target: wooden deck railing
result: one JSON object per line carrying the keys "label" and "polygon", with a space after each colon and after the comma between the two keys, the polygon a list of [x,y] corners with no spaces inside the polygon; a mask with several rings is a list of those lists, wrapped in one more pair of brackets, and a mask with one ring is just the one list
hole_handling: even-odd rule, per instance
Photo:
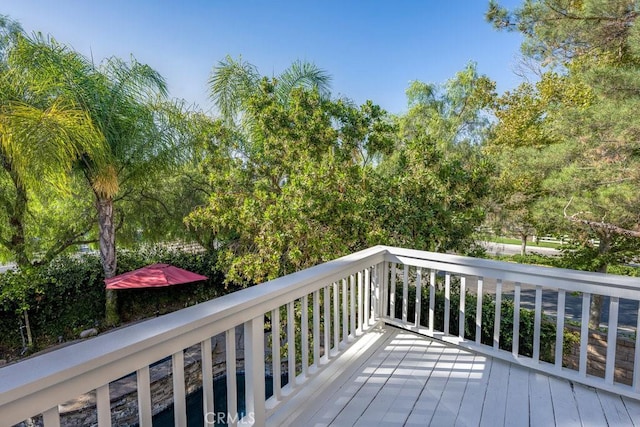
{"label": "wooden deck railing", "polygon": [[[361,336],[381,321],[473,350],[559,376],[635,398],[640,398],[638,368],[634,372],[631,386],[618,382],[615,375],[616,345],[608,345],[603,378],[590,375],[587,369],[589,304],[594,294],[608,297],[608,343],[616,343],[620,300],[636,305],[633,322],[637,324],[640,287],[637,279],[617,276],[522,265],[389,247],[378,246],[201,304],[109,333],[39,356],[0,369],[0,425],[12,425],[41,414],[46,427],[61,425],[60,405],[83,394],[96,391],[96,418],[99,426],[111,426],[113,416],[109,392],[110,383],[132,373],[136,373],[138,422],[143,426],[151,425],[153,414],[149,366],[168,357],[172,360],[173,401],[175,425],[186,426],[185,349],[199,345],[202,363],[203,413],[207,421],[215,411],[213,388],[212,338],[224,333],[227,391],[227,420],[230,425],[241,424],[264,425],[273,414],[302,389],[309,380],[320,373]],[[564,333],[555,333],[555,348],[548,363],[542,360],[541,353],[544,326],[552,322],[557,331],[565,331],[567,295],[579,296],[581,315],[575,324],[580,328],[579,365],[576,371],[562,366]],[[241,369],[245,372],[246,417],[240,418],[236,399],[237,381],[236,330],[242,326],[244,345]],[[520,316],[527,292],[532,294],[533,323],[530,356],[521,349]],[[490,319],[483,312],[482,296],[492,293],[495,308]],[[513,319],[502,314],[502,300],[513,299]],[[543,303],[543,294],[554,300],[555,316],[551,318]],[[273,377],[273,397],[265,398],[265,374]],[[640,363],[639,339],[635,341],[634,367]],[[506,336],[502,324],[510,321],[513,325]],[[494,324],[488,341],[486,336],[487,322]],[[280,384],[281,374],[286,374],[287,385]],[[473,295],[476,299],[475,307],[468,307]],[[510,348],[504,349],[506,341],[512,341]],[[495,290],[488,292],[486,288],[490,283]]]}
{"label": "wooden deck railing", "polygon": [[[640,338],[637,334],[640,324],[640,279],[614,275],[518,264],[396,248],[388,248],[383,275],[382,317],[385,322],[495,357],[591,386],[634,398],[640,398]],[[597,295],[604,297],[606,315],[598,330],[606,331],[606,355],[603,359],[590,350],[589,336],[595,332],[589,329],[590,302]],[[621,334],[635,341],[631,381],[619,381],[621,368],[616,365],[617,342]],[[578,348],[579,359],[577,370],[563,365],[563,351],[572,345]],[[521,330],[523,313],[534,318],[530,336]],[[602,377],[587,368],[596,357],[605,367]],[[626,331],[619,330],[619,315],[624,302]],[[513,303],[513,309],[506,318],[502,311],[506,297]],[[483,297],[490,299],[491,316],[484,315]],[[522,351],[521,342],[528,340],[532,350],[530,355]],[[529,308],[523,311],[525,293],[530,297]],[[567,334],[568,325],[576,338],[574,343]],[[543,361],[542,348],[552,349]],[[579,312],[578,316],[568,317],[568,311]],[[471,308],[467,302],[471,295],[475,303]],[[457,330],[451,330],[451,324],[457,324]],[[553,343],[545,342],[551,334]],[[487,290],[487,283],[491,283],[491,291]],[[509,342],[509,346],[502,345],[505,340]],[[487,337],[487,327],[492,326]],[[413,315],[408,317],[410,307]],[[505,335],[505,324],[509,330]],[[572,306],[568,307],[569,298]]]}
{"label": "wooden deck railing", "polygon": [[[113,424],[108,384],[135,371],[137,382],[138,418],[140,426],[152,426],[152,411],[149,366],[170,356],[172,363],[173,400],[175,426],[187,425],[184,366],[184,350],[200,344],[202,365],[203,411],[205,420],[227,421],[231,425],[241,424],[264,425],[268,416],[300,389],[311,376],[315,375],[339,356],[351,342],[375,325],[374,310],[377,306],[378,272],[384,258],[385,248],[375,247],[201,304],[109,333],[5,367],[0,370],[0,424],[9,426],[41,414],[46,427],[60,425],[59,405],[86,393],[96,391],[97,424],[102,427]],[[215,414],[213,384],[211,339],[222,332],[226,337],[227,414]],[[240,419],[236,397],[236,329],[239,325],[244,328],[245,417]],[[265,400],[265,374],[272,372],[274,380],[274,392],[271,398]],[[288,384],[282,388],[280,382],[281,365],[288,373]],[[281,347],[285,344],[287,351],[281,360]],[[284,331],[284,334],[271,334],[267,331]]]}

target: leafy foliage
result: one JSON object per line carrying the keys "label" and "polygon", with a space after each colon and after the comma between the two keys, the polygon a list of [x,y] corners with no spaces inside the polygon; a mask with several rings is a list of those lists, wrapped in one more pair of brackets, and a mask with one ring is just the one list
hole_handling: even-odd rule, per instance
{"label": "leafy foliage", "polygon": [[[229,268],[228,281],[257,282],[275,277],[328,260],[362,246],[367,235],[359,207],[363,200],[363,178],[354,151],[373,153],[376,147],[367,143],[380,140],[370,126],[362,124],[370,120],[377,121],[378,117],[367,119],[357,108],[324,100],[317,91],[293,90],[288,105],[280,103],[273,81],[263,80],[259,91],[251,97],[246,107],[248,113],[255,117],[251,130],[251,145],[238,146],[234,132],[221,132],[220,146],[215,149],[205,167],[211,171],[211,193],[208,205],[193,212],[188,219],[189,226],[212,231],[223,248],[221,262]],[[361,122],[349,121],[358,117]]]}
{"label": "leafy foliage", "polygon": [[[63,256],[44,266],[34,269],[10,271],[0,276],[0,358],[16,357],[23,345],[19,329],[24,326],[21,313],[28,310],[34,337],[34,351],[61,341],[77,339],[80,331],[93,327],[102,328],[105,308],[104,276],[98,255],[86,254],[82,256]],[[209,281],[151,290],[138,289],[122,291],[124,296],[119,307],[124,321],[131,321],[165,313],[204,301],[234,290],[234,288],[225,288],[222,275],[216,267],[216,258],[212,254],[200,253],[196,254],[164,249],[161,245],[132,251],[121,251],[120,273],[158,262],[168,263],[209,277]]]}

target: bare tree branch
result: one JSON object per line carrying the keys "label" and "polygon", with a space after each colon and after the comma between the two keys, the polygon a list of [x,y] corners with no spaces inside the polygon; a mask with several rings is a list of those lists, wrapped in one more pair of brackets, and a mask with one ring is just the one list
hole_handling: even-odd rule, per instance
{"label": "bare tree branch", "polygon": [[587,212],[580,212],[570,215],[567,214],[567,210],[573,199],[572,196],[563,211],[564,217],[571,222],[581,224],[587,226],[593,230],[597,230],[619,235],[626,237],[640,238],[640,231],[626,229],[613,224],[604,222],[605,217],[603,217],[602,221],[596,221],[584,219],[579,217],[582,214],[589,213]]}

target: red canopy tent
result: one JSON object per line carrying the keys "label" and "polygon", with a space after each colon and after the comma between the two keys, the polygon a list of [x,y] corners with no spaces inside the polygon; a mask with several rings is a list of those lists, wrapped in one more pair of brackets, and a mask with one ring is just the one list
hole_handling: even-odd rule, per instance
{"label": "red canopy tent", "polygon": [[135,270],[104,280],[106,284],[106,289],[125,289],[162,287],[193,282],[207,280],[206,276],[195,273],[167,264],[154,264]]}

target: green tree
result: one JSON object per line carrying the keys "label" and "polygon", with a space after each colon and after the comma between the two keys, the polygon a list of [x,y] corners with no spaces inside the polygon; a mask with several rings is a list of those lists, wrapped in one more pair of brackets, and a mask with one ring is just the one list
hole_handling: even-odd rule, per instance
{"label": "green tree", "polygon": [[383,117],[377,107],[367,104],[359,109],[342,102],[329,101],[317,91],[300,88],[292,90],[287,104],[283,104],[277,92],[277,82],[264,78],[258,89],[244,104],[245,114],[253,116],[250,149],[239,150],[237,132],[220,123],[206,166],[210,172],[212,192],[207,205],[194,211],[187,220],[189,225],[199,230],[210,230],[221,248],[220,260],[228,273],[227,280],[248,284],[269,279],[328,260],[362,247],[366,244],[367,224],[363,219],[364,191],[363,159],[354,153],[354,146],[372,154],[375,150],[373,143],[385,139],[373,134],[384,126],[376,124]]}
{"label": "green tree", "polygon": [[[247,105],[252,96],[259,92],[263,77],[254,65],[239,58],[236,60],[227,55],[224,60],[220,61],[213,69],[209,81],[211,97],[226,125],[238,125],[244,120],[250,122],[252,119],[251,115],[247,115]],[[294,62],[279,75],[274,77],[274,95],[281,105],[287,105],[293,90],[297,88],[316,89],[324,97],[329,97],[331,77],[328,73],[311,63],[299,60]]]}
{"label": "green tree", "polygon": [[[566,145],[564,166],[553,172],[544,184],[551,196],[544,202],[549,210],[564,219],[573,237],[582,243],[582,251],[593,257],[584,267],[606,273],[609,263],[628,260],[634,248],[640,247],[640,201],[637,190],[639,162],[637,137],[640,124],[636,114],[640,105],[640,82],[638,41],[640,32],[636,19],[639,13],[637,2],[630,0],[590,0],[576,1],[549,0],[524,2],[523,6],[511,12],[490,1],[487,18],[498,27],[521,32],[525,37],[522,51],[557,73],[556,77],[548,80],[547,92],[551,93],[562,87],[565,95],[546,112],[552,118],[549,122],[555,133],[563,136]],[[596,299],[592,308],[591,325],[599,324],[601,299]],[[599,242],[597,250],[592,249],[594,238]]]}
{"label": "green tree", "polygon": [[45,43],[40,37],[26,38],[18,25],[3,16],[0,22],[3,32],[0,38],[0,193],[0,244],[8,256],[16,261],[26,279],[12,281],[12,286],[0,289],[0,299],[14,301],[24,317],[29,347],[33,342],[28,313],[31,303],[26,299],[33,284],[28,278],[36,266],[48,263],[56,256],[71,246],[83,242],[86,223],[62,221],[53,229],[48,229],[46,221],[56,216],[55,209],[49,209],[69,197],[69,174],[75,162],[84,157],[100,165],[105,160],[104,137],[91,121],[89,116],[64,94],[57,92],[51,81],[24,64],[25,55],[34,47]]}
{"label": "green tree", "polygon": [[[99,163],[88,157],[82,157],[76,164],[94,195],[94,206],[97,216],[99,249],[106,278],[115,276],[117,267],[115,238],[118,225],[123,222],[122,211],[117,214],[114,209],[114,203],[137,187],[150,181],[179,160],[181,151],[172,126],[171,107],[166,100],[166,86],[162,77],[149,66],[139,63],[133,58],[126,62],[118,58],[109,58],[97,67],[89,60],[76,52],[54,42],[32,45],[25,65],[39,73],[40,78],[48,78],[59,92],[74,100],[75,105],[85,111],[94,127],[104,136],[104,144],[107,154],[106,161]],[[117,306],[114,292],[107,290],[107,323],[117,323]]]}
{"label": "green tree", "polygon": [[[40,240],[36,249],[30,240],[39,236],[29,235],[28,229],[35,224],[33,215],[38,216],[36,207],[51,199],[51,193],[61,197],[68,193],[69,174],[75,162],[82,158],[90,159],[98,164],[103,164],[105,157],[103,145],[104,137],[93,124],[89,116],[64,94],[56,94],[55,85],[29,67],[23,66],[24,58],[33,48],[44,43],[42,39],[29,39],[19,33],[6,40],[0,71],[0,153],[3,175],[0,179],[4,190],[0,195],[5,222],[0,227],[0,243],[23,269],[37,261],[46,262],[79,240],[86,231],[69,227],[59,227],[55,237],[49,240],[47,246]],[[34,259],[34,254],[40,252],[40,259]]]}
{"label": "green tree", "polygon": [[475,64],[470,62],[467,66],[441,87],[417,81],[412,82],[406,92],[408,100],[409,111],[400,119],[401,138],[413,138],[424,137],[437,143],[443,147],[447,148],[462,144],[478,144],[484,140],[489,123],[488,110],[495,96],[495,83],[485,76],[478,75]]}
{"label": "green tree", "polygon": [[478,75],[474,65],[470,64],[442,87],[414,81],[407,91],[409,111],[398,119],[398,135],[393,153],[383,159],[376,171],[375,186],[371,196],[371,210],[375,211],[381,240],[398,245],[436,251],[470,248],[472,231],[482,222],[484,215],[482,200],[489,190],[488,179],[492,167],[481,153],[480,146],[489,127],[488,109],[494,97],[494,84],[487,77]]}

